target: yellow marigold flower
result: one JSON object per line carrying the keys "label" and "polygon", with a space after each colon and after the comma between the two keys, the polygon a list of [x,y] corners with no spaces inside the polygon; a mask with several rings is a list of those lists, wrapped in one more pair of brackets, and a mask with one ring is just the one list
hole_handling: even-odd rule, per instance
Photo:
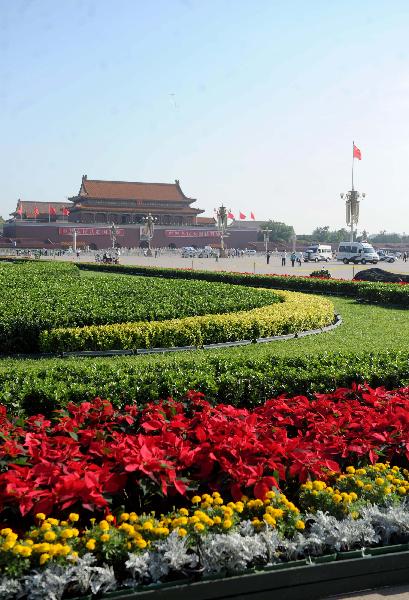
{"label": "yellow marigold flower", "polygon": [[91,539],[90,538],[86,544],[86,547],[87,549],[92,551],[95,550],[96,540],[92,538]]}
{"label": "yellow marigold flower", "polygon": [[43,522],[40,529],[43,531],[48,531],[53,528],[52,527],[51,524],[47,522]]}
{"label": "yellow marigold flower", "polygon": [[197,504],[201,502],[201,497],[197,495],[195,496],[193,496],[192,500],[191,498],[191,502],[194,504]]}
{"label": "yellow marigold flower", "polygon": [[120,516],[120,521],[128,521],[129,519],[129,514],[127,513],[122,513]]}
{"label": "yellow marigold flower", "polygon": [[321,491],[325,489],[326,487],[326,483],[318,480],[313,482],[313,489],[318,490],[316,491]]}
{"label": "yellow marigold flower", "polygon": [[105,517],[105,520],[109,523],[110,523],[114,522],[115,518],[114,516],[110,514]]}
{"label": "yellow marigold flower", "polygon": [[110,539],[110,535],[105,533],[100,536],[100,540],[103,542],[108,542]]}
{"label": "yellow marigold flower", "polygon": [[270,491],[266,493],[266,498],[270,499],[270,500],[274,498],[276,495],[277,494],[273,491]]}
{"label": "yellow marigold flower", "polygon": [[357,481],[356,479],[356,483],[357,487],[361,488],[364,487],[364,484],[362,480],[358,479]]}
{"label": "yellow marigold flower", "polygon": [[58,526],[59,522],[60,521],[54,518],[47,518],[47,522],[51,524],[53,526]]}
{"label": "yellow marigold flower", "polygon": [[74,561],[76,561],[78,559],[78,555],[79,556],[77,551],[72,551],[69,557],[69,558],[73,560]]}
{"label": "yellow marigold flower", "polygon": [[225,519],[222,524],[223,529],[229,529],[231,528],[233,524],[231,520],[229,519]]}
{"label": "yellow marigold flower", "polygon": [[305,523],[301,520],[297,520],[295,524],[296,529],[301,530],[305,529]]}
{"label": "yellow marigold flower", "polygon": [[398,470],[400,470],[398,466],[394,465],[396,466],[393,466],[391,470],[396,473],[400,471]]}
{"label": "yellow marigold flower", "polygon": [[355,472],[355,468],[353,466],[350,466],[346,467],[345,471],[350,474],[354,474]]}
{"label": "yellow marigold flower", "polygon": [[44,520],[46,519],[46,515],[43,513],[38,513],[35,515],[38,520]]}
{"label": "yellow marigold flower", "polygon": [[379,477],[375,479],[375,483],[379,486],[380,486],[384,484],[384,479],[380,477]]}
{"label": "yellow marigold flower", "polygon": [[199,517],[198,517],[195,515],[191,517],[190,516],[189,521],[191,524],[195,524],[199,522],[200,521]]}
{"label": "yellow marigold flower", "polygon": [[356,501],[358,498],[357,494],[355,492],[351,492],[350,495],[351,501]]}
{"label": "yellow marigold flower", "polygon": [[12,533],[12,529],[8,528],[5,528],[0,531],[0,532],[2,536],[7,536]]}
{"label": "yellow marigold flower", "polygon": [[26,545],[32,546],[34,544],[33,540],[29,539],[26,539],[25,542]]}
{"label": "yellow marigold flower", "polygon": [[31,547],[27,546],[22,546],[22,548],[20,552],[20,555],[25,558],[31,557],[32,551]]}
{"label": "yellow marigold flower", "polygon": [[[224,507],[223,510],[225,516],[232,516],[233,514],[233,510],[229,507]],[[262,506],[263,506],[262,502],[261,505]]]}
{"label": "yellow marigold flower", "polygon": [[136,541],[136,544],[138,548],[143,549],[147,546],[147,542],[142,538]]}
{"label": "yellow marigold flower", "polygon": [[372,489],[372,484],[365,484],[364,486],[364,490],[367,491],[371,491]]}
{"label": "yellow marigold flower", "polygon": [[70,539],[72,536],[73,538],[73,533],[71,529],[72,528],[68,528],[61,531],[60,536],[63,539]]}
{"label": "yellow marigold flower", "polygon": [[405,488],[402,486],[401,486],[397,488],[398,493],[401,495],[405,495],[406,493],[406,488]]}
{"label": "yellow marigold flower", "polygon": [[335,503],[338,503],[342,501],[342,496],[339,494],[337,493],[333,495],[332,498]]}
{"label": "yellow marigold flower", "polygon": [[215,516],[213,519],[215,525],[217,525],[221,524],[221,518],[219,516]]}
{"label": "yellow marigold flower", "polygon": [[1,548],[3,551],[7,551],[11,549],[12,549],[15,544],[14,540],[9,542],[4,542],[1,547]]}
{"label": "yellow marigold flower", "polygon": [[181,537],[185,537],[187,534],[187,530],[183,528],[179,528],[178,531],[178,535]]}
{"label": "yellow marigold flower", "polygon": [[235,503],[235,508],[236,512],[241,513],[243,512],[244,508],[244,506],[242,502],[239,501]]}
{"label": "yellow marigold flower", "polygon": [[109,530],[110,527],[108,522],[105,520],[101,520],[99,524],[99,528],[103,531],[105,531]]}
{"label": "yellow marigold flower", "polygon": [[61,521],[60,524],[62,527],[67,527],[68,525],[68,521]]}
{"label": "yellow marigold flower", "polygon": [[151,521],[147,521],[143,524],[142,528],[145,530],[152,530],[153,528],[153,523]]}
{"label": "yellow marigold flower", "polygon": [[201,532],[205,530],[205,526],[201,523],[199,522],[194,525],[194,527],[197,532]]}
{"label": "yellow marigold flower", "polygon": [[135,512],[131,512],[130,515],[130,522],[134,522],[138,520],[138,517],[136,513]]}
{"label": "yellow marigold flower", "polygon": [[181,508],[179,511],[180,514],[185,517],[189,515],[189,511],[185,508]]}
{"label": "yellow marigold flower", "polygon": [[72,522],[77,522],[79,519],[79,515],[76,513],[70,513],[68,519]]}
{"label": "yellow marigold flower", "polygon": [[275,527],[276,523],[276,519],[271,516],[270,514],[266,513],[263,516],[264,519],[267,524],[272,527]]}
{"label": "yellow marigold flower", "polygon": [[356,470],[356,474],[359,475],[365,475],[367,471],[366,470],[365,468],[360,468]]}
{"label": "yellow marigold flower", "polygon": [[56,535],[53,531],[46,531],[45,535],[44,533],[44,538],[47,542],[51,542],[55,540],[57,536]]}
{"label": "yellow marigold flower", "polygon": [[40,555],[39,561],[40,565],[42,565],[46,563],[50,558],[50,554],[46,553],[44,553]]}

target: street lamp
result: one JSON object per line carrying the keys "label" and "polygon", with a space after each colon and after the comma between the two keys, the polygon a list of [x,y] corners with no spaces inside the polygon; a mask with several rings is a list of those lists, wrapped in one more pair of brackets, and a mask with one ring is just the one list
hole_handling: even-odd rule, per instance
{"label": "street lamp", "polygon": [[145,225],[143,233],[144,237],[148,243],[148,247],[147,256],[152,256],[152,253],[150,245],[152,239],[154,234],[154,229],[155,225],[158,221],[158,218],[154,216],[149,212],[148,215],[144,217],[142,217],[142,221]]}
{"label": "street lamp", "polygon": [[267,255],[268,249],[268,244],[270,236],[270,233],[273,231],[269,229],[263,229],[264,242],[265,246],[265,252]]}
{"label": "street lamp", "polygon": [[112,248],[115,249],[116,245],[117,233],[117,229],[114,223],[112,223],[110,230],[111,241],[112,243]]}
{"label": "street lamp", "polygon": [[217,223],[217,227],[219,231],[220,235],[220,239],[221,247],[220,257],[226,257],[226,252],[224,242],[224,238],[229,234],[226,234],[228,214],[229,211],[222,205],[216,210]]}
{"label": "street lamp", "polygon": [[350,242],[354,242],[354,226],[357,226],[359,219],[359,206],[360,202],[359,198],[365,198],[367,194],[363,193],[361,194],[356,190],[352,186],[352,189],[344,194],[345,193],[340,193],[341,200],[345,198],[346,210],[346,223],[350,228]]}

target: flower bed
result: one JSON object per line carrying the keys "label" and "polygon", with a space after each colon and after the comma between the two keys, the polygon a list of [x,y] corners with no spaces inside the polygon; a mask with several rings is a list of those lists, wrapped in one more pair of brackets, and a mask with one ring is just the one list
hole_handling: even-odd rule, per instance
{"label": "flower bed", "polygon": [[[334,306],[328,299],[308,295],[282,291],[273,295],[274,304],[250,310],[225,314],[209,315],[162,321],[141,322],[77,328],[60,328],[42,332],[39,339],[40,349],[45,352],[88,350],[134,349],[139,348],[182,346],[191,345],[198,347],[206,344],[267,337],[297,332],[329,325],[334,321]],[[277,304],[277,298],[282,301]]]}
{"label": "flower bed", "polygon": [[237,574],[249,568],[283,568],[290,560],[319,561],[322,555],[331,555],[331,560],[348,551],[373,552],[387,544],[409,543],[409,472],[403,467],[408,464],[409,414],[409,387],[391,391],[356,386],[329,394],[319,394],[313,399],[280,396],[252,410],[225,405],[211,406],[200,393],[190,392],[181,403],[171,399],[150,404],[141,412],[134,405],[117,412],[109,402],[98,399],[91,403],[72,404],[49,420],[38,414],[27,419],[9,418],[3,408],[0,414],[0,458],[3,468],[0,478],[0,597],[59,598],[66,594],[101,593],[124,586],[130,588],[179,579]]}
{"label": "flower bed", "polygon": [[193,491],[211,488],[237,499],[247,492],[261,498],[272,485],[291,486],[293,481],[304,482],[310,477],[328,478],[331,471],[337,471],[347,464],[374,463],[379,457],[404,463],[409,455],[406,445],[409,434],[409,387],[391,392],[357,387],[351,390],[341,389],[333,394],[320,394],[312,401],[304,397],[273,399],[252,410],[225,405],[211,406],[200,393],[190,392],[182,403],[170,400],[150,404],[141,412],[134,406],[127,406],[124,411],[115,411],[110,403],[97,399],[92,403],[68,406],[66,411],[58,411],[53,422],[39,415],[22,420],[10,418],[2,410],[0,431],[3,441],[0,451],[4,472],[0,474],[0,510],[24,515],[82,507],[87,510],[104,510],[127,503],[147,508],[176,503]]}

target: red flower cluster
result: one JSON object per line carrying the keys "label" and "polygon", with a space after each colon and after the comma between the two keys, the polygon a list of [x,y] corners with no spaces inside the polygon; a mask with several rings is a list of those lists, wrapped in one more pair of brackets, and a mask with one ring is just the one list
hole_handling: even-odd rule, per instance
{"label": "red flower cluster", "polygon": [[375,462],[380,456],[384,459],[409,458],[409,387],[394,391],[356,387],[352,389],[339,389],[331,394],[318,394],[312,401],[303,396],[273,399],[252,410],[225,405],[211,406],[200,393],[189,392],[184,403],[170,399],[149,405],[141,413],[134,405],[117,412],[109,402],[99,399],[77,405],[69,404],[66,411],[57,411],[55,419],[49,420],[40,415],[21,420],[10,420],[0,406],[0,459],[4,468],[0,478],[0,511],[11,507],[24,515],[37,512],[54,513],[77,505],[89,510],[106,509],[109,503],[139,505],[158,495],[183,495],[202,486],[231,494],[235,499],[249,491],[262,498],[270,487],[289,480],[304,481],[310,476],[325,477],[325,471],[337,470],[347,463]]}

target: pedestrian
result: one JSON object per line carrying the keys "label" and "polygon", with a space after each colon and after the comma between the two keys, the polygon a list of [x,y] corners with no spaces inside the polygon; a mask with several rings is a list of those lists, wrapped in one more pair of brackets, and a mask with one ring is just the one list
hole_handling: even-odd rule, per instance
{"label": "pedestrian", "polygon": [[281,266],[286,266],[286,262],[287,254],[285,250],[283,253],[282,251],[281,258],[282,258],[281,262]]}
{"label": "pedestrian", "polygon": [[270,261],[270,257],[271,255],[269,251],[267,251],[266,257],[266,261],[267,265],[268,265]]}
{"label": "pedestrian", "polygon": [[408,255],[406,251],[403,253],[403,262],[407,262]]}
{"label": "pedestrian", "polygon": [[290,257],[292,267],[296,266],[295,265],[296,256],[295,252],[293,252]]}
{"label": "pedestrian", "polygon": [[300,267],[301,267],[302,262],[301,259],[301,255],[302,254],[298,253],[297,258],[297,262]]}

